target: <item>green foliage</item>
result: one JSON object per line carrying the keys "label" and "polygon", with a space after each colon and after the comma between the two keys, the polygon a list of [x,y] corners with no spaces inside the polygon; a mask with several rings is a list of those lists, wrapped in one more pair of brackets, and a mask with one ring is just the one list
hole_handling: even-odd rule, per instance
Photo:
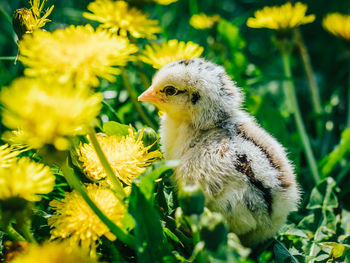
{"label": "green foliage", "polygon": [[322,173],[323,177],[325,177],[330,174],[336,165],[341,161],[347,157],[345,156],[349,153],[350,149],[350,129],[348,128],[343,131],[341,135],[341,140],[340,142],[332,152],[325,157],[324,158],[321,162],[322,169]]}
{"label": "green foliage", "polygon": [[104,122],[103,125],[102,130],[108,135],[126,136],[129,135],[129,128],[131,128],[127,125],[122,124],[114,121]]}

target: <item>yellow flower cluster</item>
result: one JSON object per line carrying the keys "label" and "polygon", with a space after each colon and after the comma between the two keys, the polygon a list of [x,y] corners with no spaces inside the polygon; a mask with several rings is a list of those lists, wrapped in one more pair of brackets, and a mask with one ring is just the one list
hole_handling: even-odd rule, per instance
{"label": "yellow flower cluster", "polygon": [[69,143],[68,137],[80,134],[84,134],[87,127],[91,125],[91,121],[99,114],[102,98],[101,94],[90,94],[88,89],[75,88],[67,84],[62,85],[57,82],[40,79],[21,78],[14,81],[10,87],[4,88],[0,94],[0,100],[7,110],[2,111],[3,122],[7,127],[20,130],[17,142],[28,145],[34,148],[39,148],[47,144],[52,144],[59,150],[64,150],[68,149]]}
{"label": "yellow flower cluster", "polygon": [[125,66],[131,58],[131,55],[137,51],[136,45],[130,43],[127,38],[112,35],[108,32],[103,30],[96,30],[90,25],[84,26],[73,26],[63,29],[58,29],[52,33],[44,31],[37,31],[30,35],[26,35],[23,40],[19,42],[20,52],[20,61],[26,66],[25,73],[27,76],[36,77],[48,75],[53,78],[61,82],[73,81],[77,85],[87,85],[96,86],[100,83],[98,77],[102,77],[110,81],[115,81],[115,74],[119,74],[120,70],[114,66]]}
{"label": "yellow flower cluster", "polygon": [[346,15],[338,13],[331,13],[326,16],[323,21],[323,25],[325,29],[334,35],[342,38],[348,41],[350,41],[350,15]]}
{"label": "yellow flower cluster", "polygon": [[247,22],[247,26],[254,28],[267,28],[276,30],[281,31],[289,30],[304,24],[310,23],[315,20],[315,15],[305,15],[307,10],[307,6],[299,2],[295,3],[294,7],[290,2],[288,2],[281,6],[264,7],[262,10],[259,10],[254,13],[255,17],[249,18]]}
{"label": "yellow flower cluster", "polygon": [[197,14],[192,16],[190,20],[190,25],[195,28],[198,29],[208,29],[213,27],[215,23],[216,23],[220,20],[220,16],[219,15],[209,16],[203,13],[199,14]]}
{"label": "yellow flower cluster", "polygon": [[54,7],[53,5],[48,9],[42,17],[40,17],[46,0],[44,0],[40,5],[40,0],[30,0],[31,9],[23,8],[19,9],[14,12],[13,19],[13,23],[15,31],[19,39],[25,34],[31,33],[38,29],[42,27],[48,22],[51,22],[47,18],[51,13]]}
{"label": "yellow flower cluster", "polygon": [[144,50],[140,53],[139,59],[145,63],[152,65],[154,68],[159,69],[165,65],[171,62],[177,61],[183,59],[188,59],[195,58],[199,57],[202,53],[204,49],[200,46],[190,41],[186,43],[181,41],[174,39],[160,45],[153,43],[151,45],[147,45]]}
{"label": "yellow flower cluster", "polygon": [[8,164],[0,168],[0,200],[4,200],[12,198],[21,198],[30,201],[38,201],[41,199],[40,194],[46,194],[52,191],[55,183],[55,177],[52,173],[49,167],[43,165],[30,160],[29,158],[21,158],[19,159],[14,156],[17,152],[8,152],[8,148],[1,147],[0,154],[3,157],[7,160]]}
{"label": "yellow flower cluster", "polygon": [[[131,185],[132,180],[144,172],[147,166],[157,159],[161,158],[162,154],[158,150],[150,152],[147,151],[153,146],[143,147],[142,136],[137,139],[135,137],[135,131],[134,133],[130,127],[128,136],[98,136],[98,140],[113,170],[120,180],[127,185]],[[99,161],[98,157],[91,144],[86,144],[79,147],[79,159],[83,164],[83,168],[88,178],[94,181],[106,178],[106,174]]]}
{"label": "yellow flower cluster", "polygon": [[[66,196],[62,201],[54,200],[50,202],[50,206],[55,210],[55,214],[49,218],[48,223],[51,228],[51,238],[54,239],[56,238],[67,239],[71,245],[80,244],[82,247],[90,250],[92,255],[94,255],[97,245],[98,239],[103,235],[112,241],[117,238],[112,234],[108,228],[91,209],[77,191],[73,190],[72,192],[66,194]],[[89,184],[86,188],[89,196],[92,200],[110,220],[119,226],[121,226],[123,217],[126,210],[124,207],[118,200],[110,189],[94,184]]]}
{"label": "yellow flower cluster", "polygon": [[70,244],[67,242],[46,242],[41,245],[35,244],[31,244],[28,249],[23,252],[19,253],[10,263],[35,263],[39,262],[62,263],[62,262],[69,263],[97,263],[97,260],[89,257],[87,251],[78,247],[77,244]]}
{"label": "yellow flower cluster", "polygon": [[84,12],[84,16],[91,20],[97,21],[101,23],[100,27],[108,29],[112,32],[122,36],[127,36],[128,32],[132,37],[139,38],[146,38],[151,39],[155,38],[155,34],[161,32],[161,29],[158,25],[158,21],[148,19],[148,16],[136,8],[127,6],[129,5],[124,1],[100,0],[96,0],[89,4],[87,8],[93,13]]}

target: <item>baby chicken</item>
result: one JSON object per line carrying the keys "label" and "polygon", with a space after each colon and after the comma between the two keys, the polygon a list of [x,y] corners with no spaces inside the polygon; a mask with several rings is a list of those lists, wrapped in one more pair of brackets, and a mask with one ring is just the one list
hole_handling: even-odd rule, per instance
{"label": "baby chicken", "polygon": [[153,79],[152,86],[139,97],[139,101],[150,102],[166,113],[161,117],[160,136],[165,158],[181,160],[175,171],[174,178],[176,184],[199,182],[204,190],[206,197],[206,204],[209,209],[223,214],[231,231],[237,234],[244,244],[252,246],[262,242],[274,235],[285,221],[289,212],[296,209],[299,199],[299,193],[292,165],[287,158],[284,148],[270,135],[258,125],[253,117],[241,109],[243,98],[242,92],[225,72],[224,68],[200,58],[173,62],[160,69]]}

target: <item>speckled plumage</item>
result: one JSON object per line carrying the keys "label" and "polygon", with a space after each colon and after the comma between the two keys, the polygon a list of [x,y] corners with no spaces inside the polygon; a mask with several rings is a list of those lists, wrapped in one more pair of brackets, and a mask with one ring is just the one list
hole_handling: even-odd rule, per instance
{"label": "speckled plumage", "polygon": [[[285,221],[289,212],[296,209],[299,199],[299,193],[293,169],[282,146],[271,136],[257,124],[254,118],[241,109],[243,95],[241,91],[225,72],[224,68],[202,59],[182,60],[168,64],[158,71],[149,90],[158,100],[153,102],[158,108],[167,113],[161,117],[161,125],[160,132],[162,148],[167,159],[179,159],[180,163],[175,172],[174,177],[175,184],[200,182],[205,192],[207,205],[211,210],[220,212],[224,215],[231,230],[239,235],[244,244],[255,245],[273,236]],[[177,93],[172,95],[165,89],[170,86],[175,88]]]}

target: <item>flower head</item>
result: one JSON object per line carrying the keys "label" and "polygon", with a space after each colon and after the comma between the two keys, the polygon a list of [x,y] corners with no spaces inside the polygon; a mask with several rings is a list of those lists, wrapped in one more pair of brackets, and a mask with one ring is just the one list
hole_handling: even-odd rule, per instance
{"label": "flower head", "polygon": [[52,21],[46,18],[51,14],[54,7],[53,5],[48,9],[42,17],[40,17],[46,0],[44,0],[40,5],[40,0],[30,0],[31,9],[24,8],[16,10],[13,15],[13,26],[16,33],[20,40],[24,34],[32,33],[36,30],[44,26],[46,23]]}
{"label": "flower head", "polygon": [[[120,180],[129,186],[132,182],[132,180],[144,172],[147,166],[157,159],[162,157],[161,153],[157,150],[152,152],[147,152],[153,145],[147,147],[143,147],[142,136],[139,136],[137,140],[134,133],[130,127],[128,136],[98,136],[98,140],[112,168]],[[80,147],[80,156],[79,160],[83,162],[83,168],[89,178],[93,180],[99,180],[107,176],[95,152],[90,144],[85,144]]]}
{"label": "flower head", "polygon": [[199,14],[197,14],[192,16],[190,20],[190,25],[195,28],[198,29],[207,29],[212,28],[214,24],[218,22],[220,20],[220,16],[219,15],[209,16],[203,13]]}
{"label": "flower head", "polygon": [[280,31],[290,30],[301,25],[313,22],[315,19],[315,15],[310,15],[306,16],[307,6],[299,2],[295,3],[294,7],[290,2],[288,2],[281,6],[264,7],[262,10],[259,10],[254,13],[254,17],[249,18],[247,22],[247,26],[254,28],[268,28]]}
{"label": "flower head", "polygon": [[30,35],[26,35],[19,44],[20,52],[20,60],[26,66],[25,73],[29,77],[46,75],[53,76],[61,82],[72,80],[78,85],[86,84],[87,85],[97,86],[99,83],[98,77],[104,78],[112,82],[115,80],[115,74],[119,74],[120,70],[114,66],[125,66],[133,53],[137,52],[137,47],[129,42],[127,38],[116,36],[112,36],[109,32],[99,29],[95,31],[90,24],[85,26],[73,26],[63,29],[58,29],[52,33],[44,31],[37,31]]}
{"label": "flower head", "polygon": [[68,242],[46,242],[42,245],[34,244],[30,244],[29,248],[15,256],[11,263],[33,263],[42,262],[59,263],[63,262],[68,263],[97,263],[97,260],[89,257],[87,252],[79,247],[75,244],[68,244]]}
{"label": "flower head", "polygon": [[154,39],[156,33],[160,33],[161,29],[158,25],[158,21],[148,19],[148,16],[136,8],[127,6],[129,5],[124,1],[100,0],[96,0],[89,4],[87,8],[93,13],[84,13],[84,16],[89,19],[97,21],[101,23],[100,27],[109,29],[112,32],[122,36],[127,36],[128,32],[132,36],[136,38],[143,38]]}
{"label": "flower head", "polygon": [[326,16],[323,20],[323,25],[325,29],[334,35],[342,38],[348,41],[350,41],[350,15],[346,15],[338,13],[331,13]]}
{"label": "flower head", "polygon": [[[91,254],[93,254],[97,246],[97,242],[100,237],[104,235],[110,240],[115,240],[116,238],[107,227],[91,209],[77,191],[73,190],[72,192],[66,194],[66,196],[62,201],[54,200],[50,202],[50,206],[55,210],[55,214],[48,220],[48,224],[50,225],[52,238],[59,238],[66,239],[66,237],[71,244],[78,244],[80,243],[83,248],[87,248],[91,250]],[[109,219],[119,226],[122,225],[122,219],[126,210],[122,204],[120,203],[111,190],[100,185],[92,184],[87,185],[87,191],[89,196]]]}
{"label": "flower head", "polygon": [[39,194],[46,194],[52,191],[55,183],[55,177],[52,173],[49,167],[39,163],[32,161],[28,158],[20,158],[12,163],[11,165],[5,168],[0,168],[0,199],[3,200],[19,197],[28,201],[39,201],[41,198]]}
{"label": "flower head", "polygon": [[166,43],[162,43],[161,45],[153,43],[151,45],[147,45],[141,54],[139,58],[145,63],[152,65],[154,68],[159,69],[170,62],[177,61],[181,59],[188,59],[195,58],[199,57],[202,53],[204,49],[200,46],[190,41],[186,43],[182,41],[179,41],[175,39],[174,40],[170,40]]}
{"label": "flower head", "polygon": [[84,134],[87,128],[99,113],[101,105],[102,95],[97,93],[91,95],[88,89],[73,88],[71,84],[63,84],[43,79],[20,78],[14,81],[11,86],[3,89],[0,94],[0,101],[6,109],[2,112],[3,122],[8,128],[20,130],[18,138],[19,142],[30,146],[34,148],[40,148],[46,144],[52,144],[59,150],[64,150],[68,148],[69,142],[67,137],[79,134]]}
{"label": "flower head", "polygon": [[13,147],[6,144],[0,146],[0,169],[3,168],[8,167],[18,159],[16,158],[21,151],[19,151],[13,148]]}

